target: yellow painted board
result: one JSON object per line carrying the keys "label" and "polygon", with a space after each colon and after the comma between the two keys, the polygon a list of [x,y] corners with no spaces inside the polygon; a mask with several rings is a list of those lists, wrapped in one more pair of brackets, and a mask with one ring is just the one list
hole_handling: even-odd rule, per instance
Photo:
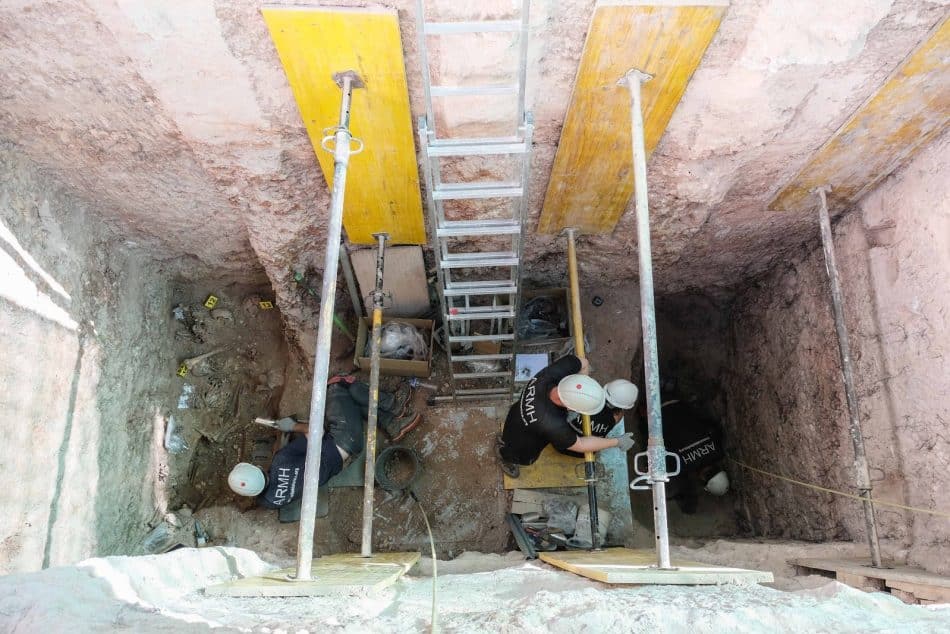
{"label": "yellow painted board", "polygon": [[656,568],[657,558],[655,551],[642,549],[609,548],[599,551],[588,551],[576,550],[539,553],[540,560],[573,573],[606,583],[615,584],[632,584],[711,585],[746,582],[769,583],[774,581],[772,573],[673,559],[671,563],[674,569],[662,570]]}
{"label": "yellow painted board", "polygon": [[[426,241],[413,131],[397,12],[389,9],[365,9],[264,7],[262,11],[328,186],[332,188],[334,156],[320,148],[325,129],[337,126],[342,92],[333,80],[334,73],[355,70],[367,86],[353,91],[350,128],[353,135],[364,142],[364,151],[350,158],[344,201],[344,226],[351,243],[376,244],[373,233],[388,232],[393,244],[422,244]],[[315,220],[324,218],[325,210],[315,210]]]}
{"label": "yellow painted board", "polygon": [[288,580],[288,576],[296,573],[294,568],[277,570],[258,577],[250,577],[222,583],[205,589],[205,594],[219,596],[314,596],[332,594],[365,594],[380,590],[390,585],[408,572],[421,556],[417,551],[396,553],[378,553],[367,559],[357,554],[338,554],[319,557],[313,561],[310,581],[299,582]]}
{"label": "yellow painted board", "polygon": [[928,37],[895,71],[876,93],[865,102],[814,155],[794,179],[769,203],[770,210],[799,212],[815,208],[819,201],[812,190],[830,184],[829,207],[839,209],[855,202],[930,140],[947,128],[950,116],[950,18],[945,18]]}
{"label": "yellow painted board", "polygon": [[520,467],[520,478],[514,479],[504,474],[504,489],[510,489],[556,488],[586,486],[583,476],[583,459],[564,455],[556,450],[549,444],[542,452],[534,464]]}
{"label": "yellow painted board", "polygon": [[566,227],[576,227],[585,233],[610,233],[624,212],[633,193],[630,108],[631,100],[628,88],[617,83],[632,68],[654,75],[642,88],[646,152],[648,157],[658,143],[696,68],[719,26],[726,6],[602,6],[595,10],[582,55],[571,101],[566,117],[543,206],[538,229],[543,233],[556,233]]}

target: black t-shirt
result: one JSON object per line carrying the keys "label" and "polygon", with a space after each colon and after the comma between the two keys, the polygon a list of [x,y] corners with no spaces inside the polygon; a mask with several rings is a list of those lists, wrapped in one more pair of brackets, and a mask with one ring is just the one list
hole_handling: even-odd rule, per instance
{"label": "black t-shirt", "polygon": [[[591,416],[591,435],[595,437],[605,438],[607,435],[619,422],[614,416],[614,412],[613,408],[609,406],[605,406],[601,411],[596,414]],[[569,412],[568,417],[568,421],[571,426],[579,436],[583,435],[581,415],[575,412]]]}
{"label": "black t-shirt", "polygon": [[565,450],[576,442],[577,435],[567,422],[567,409],[555,405],[549,398],[550,391],[565,377],[579,372],[581,368],[581,361],[575,355],[567,355],[541,371],[527,383],[518,402],[512,405],[506,419],[502,435],[504,446],[502,453],[506,459],[519,464],[528,465],[533,463],[547,444],[552,444],[556,449]]}
{"label": "black t-shirt", "polygon": [[[613,408],[609,406],[605,406],[601,411],[596,414],[591,416],[591,435],[594,437],[605,438],[608,434],[620,421],[614,418]],[[578,436],[583,436],[583,431],[581,415],[577,412],[569,411],[568,416],[568,422]],[[585,454],[578,452],[558,449],[562,453],[574,457],[582,458]]]}
{"label": "black t-shirt", "polygon": [[[721,428],[716,421],[705,416],[690,404],[682,401],[674,401],[662,407],[663,438],[666,449],[680,455],[682,471],[688,472],[697,470],[705,466],[719,462],[724,456]],[[641,429],[645,436],[647,424],[645,420],[641,422]],[[667,467],[673,467],[670,462]]]}
{"label": "black t-shirt", "polygon": [[[258,503],[261,507],[276,509],[300,498],[303,491],[303,477],[306,458],[307,438],[301,434],[275,454],[270,468],[267,486],[258,498]],[[326,434],[323,438],[320,465],[319,485],[323,485],[332,477],[342,470],[343,461],[332,436]]]}

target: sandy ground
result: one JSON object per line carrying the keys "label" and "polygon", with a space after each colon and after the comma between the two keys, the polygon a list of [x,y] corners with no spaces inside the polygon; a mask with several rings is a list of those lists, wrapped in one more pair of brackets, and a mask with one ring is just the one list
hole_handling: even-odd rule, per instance
{"label": "sandy ground", "polygon": [[[758,585],[731,585],[703,587],[650,586],[610,587],[541,564],[520,562],[518,557],[468,553],[453,562],[440,562],[441,573],[437,580],[437,620],[443,631],[462,632],[680,632],[688,630],[695,632],[950,632],[950,606],[909,606],[884,593],[865,593],[828,580],[817,580],[808,588],[789,593]],[[92,559],[73,566],[0,578],[0,627],[7,631],[86,631],[111,631],[118,629],[158,632],[232,631],[237,632],[302,632],[325,631],[358,632],[429,631],[433,596],[432,580],[421,565],[391,587],[369,596],[280,599],[234,599],[204,596],[199,589],[232,577],[259,574],[270,568],[250,550],[214,548],[201,550],[186,549],[160,556]]]}

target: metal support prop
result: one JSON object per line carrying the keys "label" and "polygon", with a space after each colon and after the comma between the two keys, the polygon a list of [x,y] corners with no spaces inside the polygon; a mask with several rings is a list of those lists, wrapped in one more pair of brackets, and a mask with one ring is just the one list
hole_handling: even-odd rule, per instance
{"label": "metal support prop", "polygon": [[386,233],[373,234],[378,242],[375,289],[372,295],[373,310],[372,317],[371,354],[371,365],[369,385],[369,401],[367,421],[365,455],[364,486],[362,535],[361,557],[372,557],[372,532],[374,505],[376,449],[379,393],[380,358],[382,315],[384,300],[383,286],[384,282],[384,268],[385,246],[388,237]]}
{"label": "metal support prop", "polygon": [[[582,316],[580,304],[580,298],[574,228],[566,228],[568,239],[568,267],[573,328],[575,343],[575,354],[582,359],[586,358]],[[584,452],[585,466],[585,481],[587,482],[590,517],[592,550],[600,550],[598,526],[599,522],[597,501],[595,456],[593,452]],[[592,436],[590,415],[581,414],[583,436],[588,437]]]}
{"label": "metal support prop", "polygon": [[334,173],[332,186],[327,239],[315,355],[309,425],[310,433],[306,457],[298,537],[296,580],[311,581],[313,545],[318,497],[319,477],[324,431],[324,417],[338,268],[341,242],[343,206],[347,169],[351,153],[349,124],[352,89],[364,86],[355,72],[347,72],[334,77],[341,87],[342,95],[338,126],[322,140],[325,148],[328,141],[334,140]]}
{"label": "metal support prop", "polygon": [[871,482],[863,435],[859,419],[857,396],[854,385],[849,339],[844,317],[843,300],[834,249],[833,238],[828,211],[826,194],[831,190],[826,186],[816,189],[820,199],[818,214],[827,274],[830,282],[832,306],[849,417],[850,434],[855,456],[854,464],[855,478],[858,491],[863,500],[866,528],[873,567],[882,568],[881,555],[874,509],[871,497]]}
{"label": "metal support prop", "polygon": [[639,263],[639,278],[643,340],[646,400],[648,419],[648,450],[649,480],[653,488],[654,519],[658,568],[671,569],[670,558],[665,485],[669,478],[666,469],[666,450],[663,437],[659,372],[650,233],[646,161],[641,86],[653,77],[637,70],[631,70],[621,81],[626,83],[631,93],[631,114],[632,146]]}

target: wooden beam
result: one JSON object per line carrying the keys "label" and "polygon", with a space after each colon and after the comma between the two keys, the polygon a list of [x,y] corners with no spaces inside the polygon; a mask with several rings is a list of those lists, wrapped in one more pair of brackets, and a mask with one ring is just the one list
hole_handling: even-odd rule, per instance
{"label": "wooden beam", "polygon": [[504,488],[508,490],[513,489],[561,488],[585,486],[583,467],[584,463],[583,459],[570,456],[560,453],[553,446],[547,445],[533,465],[520,467],[520,477],[516,479],[511,478],[507,475],[503,475]]}
{"label": "wooden beam", "polygon": [[947,63],[950,53],[950,18],[945,18],[928,37],[895,71],[876,93],[865,102],[831,137],[815,154],[791,182],[768,204],[771,210],[801,212],[814,209],[818,202],[812,190],[822,185],[831,185],[832,191],[828,197],[829,209],[840,210],[854,203],[947,127],[950,120],[950,74]]}
{"label": "wooden beam", "polygon": [[380,553],[368,558],[355,554],[328,555],[314,560],[312,566],[312,581],[289,581],[288,576],[296,573],[294,568],[277,570],[258,577],[241,578],[206,588],[205,594],[213,596],[252,597],[286,597],[317,596],[335,594],[352,594],[363,595],[380,590],[390,585],[408,572],[421,556],[418,552],[408,553]]}
{"label": "wooden beam", "polygon": [[542,561],[579,575],[610,584],[704,585],[717,585],[725,583],[770,583],[774,581],[772,573],[678,560],[672,562],[674,568],[670,570],[656,569],[656,555],[654,550],[618,548],[610,548],[599,551],[583,551],[577,550],[539,553]]}
{"label": "wooden beam", "polygon": [[[266,7],[262,11],[299,108],[301,116],[327,183],[331,188],[334,162],[331,154],[320,148],[325,129],[338,124],[341,92],[333,80],[334,73],[355,70],[367,86],[353,91],[350,128],[354,136],[364,141],[364,152],[351,158],[348,171],[343,220],[349,241],[360,244],[375,244],[372,233],[387,232],[394,244],[423,244],[426,240],[412,124],[397,11],[385,9],[366,9]],[[323,218],[326,210],[313,210],[315,221]]]}
{"label": "wooden beam", "polygon": [[916,568],[884,562],[889,567],[881,568],[874,568],[869,565],[869,560],[847,559],[798,558],[789,560],[789,564],[809,569],[828,571],[838,574],[843,573],[863,577],[883,579],[889,587],[893,582],[918,584],[933,587],[944,588],[950,590],[950,576],[940,575]]}
{"label": "wooden beam", "polygon": [[587,37],[540,218],[538,230],[543,233],[556,233],[568,226],[578,227],[582,233],[610,233],[624,212],[633,193],[629,90],[617,83],[631,68],[655,75],[643,88],[645,139],[648,157],[659,141],[692,75],[718,28],[726,6],[602,6],[595,10]]}

